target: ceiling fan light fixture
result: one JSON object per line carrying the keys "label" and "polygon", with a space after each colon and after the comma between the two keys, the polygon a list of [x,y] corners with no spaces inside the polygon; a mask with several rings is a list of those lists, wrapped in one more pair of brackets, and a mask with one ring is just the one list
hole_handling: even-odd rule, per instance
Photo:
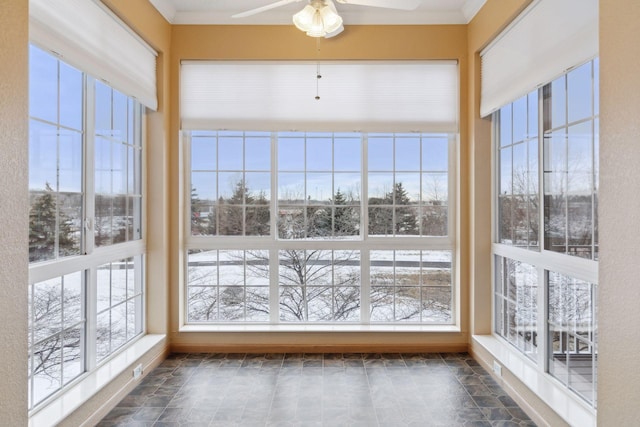
{"label": "ceiling fan light fixture", "polygon": [[320,14],[322,18],[324,24],[324,28],[326,33],[331,33],[335,31],[342,26],[343,21],[341,17],[339,16],[332,3],[328,4],[320,10]]}
{"label": "ceiling fan light fixture", "polygon": [[338,14],[332,3],[319,0],[315,0],[293,16],[293,22],[296,27],[311,37],[323,37],[329,34],[335,35],[341,32],[343,20]]}
{"label": "ceiling fan light fixture", "polygon": [[296,27],[303,32],[307,32],[310,27],[311,27],[316,10],[315,8],[308,4],[299,12],[293,15],[293,22]]}

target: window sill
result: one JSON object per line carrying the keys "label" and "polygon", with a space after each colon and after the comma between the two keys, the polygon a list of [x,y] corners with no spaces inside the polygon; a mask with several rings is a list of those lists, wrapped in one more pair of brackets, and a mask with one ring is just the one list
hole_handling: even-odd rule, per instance
{"label": "window sill", "polygon": [[134,343],[100,367],[89,373],[68,389],[31,413],[29,419],[29,427],[35,427],[56,425],[86,402],[116,377],[123,373],[137,360],[143,356],[156,345],[167,337],[161,334],[150,334],[142,337]]}
{"label": "window sill", "polygon": [[589,427],[596,426],[596,411],[580,398],[556,382],[547,374],[543,374],[538,367],[524,356],[492,335],[473,335],[473,342],[483,348],[552,409],[562,418],[571,425]]}
{"label": "window sill", "polygon": [[257,332],[276,333],[280,332],[291,333],[328,333],[335,332],[339,333],[362,332],[380,333],[378,332],[409,333],[417,332],[422,333],[426,332],[433,333],[460,333],[460,328],[455,325],[364,325],[354,324],[350,325],[344,324],[337,324],[299,325],[293,324],[289,325],[251,324],[228,324],[206,325],[196,325],[193,324],[181,326],[180,332],[190,333],[195,332],[199,333],[206,332]]}

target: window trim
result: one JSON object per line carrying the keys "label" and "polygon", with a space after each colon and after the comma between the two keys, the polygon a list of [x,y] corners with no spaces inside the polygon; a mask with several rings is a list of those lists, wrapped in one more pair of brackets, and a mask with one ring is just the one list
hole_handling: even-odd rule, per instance
{"label": "window trim", "polygon": [[[180,256],[183,267],[180,279],[179,300],[179,330],[187,332],[196,331],[296,331],[312,329],[326,331],[349,331],[358,330],[385,331],[389,325],[394,330],[411,331],[415,330],[451,332],[460,330],[460,296],[457,225],[459,218],[457,203],[459,192],[459,133],[446,133],[448,140],[448,230],[448,236],[384,236],[370,237],[365,233],[357,239],[348,240],[280,239],[277,235],[277,215],[270,215],[270,236],[191,236],[191,157],[189,129],[180,133],[183,173],[182,191],[183,211],[181,228],[184,238]],[[359,322],[311,322],[289,323],[279,321],[279,299],[271,297],[278,292],[278,251],[284,249],[360,250],[361,273],[360,278],[361,300],[361,314]],[[204,323],[191,323],[187,321],[188,250],[268,250],[270,254],[270,322],[231,321]],[[451,251],[451,323],[429,323],[405,322],[371,323],[369,319],[370,311],[368,301],[370,296],[369,271],[369,254],[371,250],[396,250]],[[277,212],[277,132],[271,132],[271,191],[270,212]],[[361,153],[361,177],[368,173],[367,160],[367,133],[361,133],[362,148]],[[364,201],[367,197],[367,180],[362,178],[360,207],[362,219],[367,205]],[[366,220],[361,222],[361,229],[368,230]]]}
{"label": "window trim", "polygon": [[[82,321],[84,329],[80,351],[83,371],[73,379],[37,402],[30,400],[34,396],[32,372],[28,372],[30,403],[28,410],[30,415],[37,413],[51,403],[65,398],[68,392],[78,384],[96,375],[101,366],[108,365],[122,353],[127,351],[146,335],[146,298],[147,288],[145,280],[146,268],[146,194],[147,190],[146,169],[146,114],[145,107],[134,99],[134,137],[140,141],[139,153],[133,154],[139,166],[135,172],[140,185],[139,194],[142,201],[140,208],[140,235],[138,239],[98,247],[94,246],[95,232],[95,179],[95,83],[99,81],[83,70],[77,69],[82,75],[82,158],[81,193],[83,197],[80,254],[53,258],[48,260],[30,262],[28,268],[28,288],[38,283],[75,273],[81,273],[83,277],[82,297],[83,311]],[[133,337],[100,361],[96,360],[96,343],[95,330],[97,286],[97,269],[100,265],[138,256],[141,256],[140,271],[136,271],[136,280],[139,280],[141,288],[141,313],[136,313],[136,321],[140,321],[141,332]],[[47,49],[32,43],[30,48],[35,48],[54,58],[59,63],[74,67]]]}
{"label": "window trim", "polygon": [[[543,90],[553,82],[549,82],[536,89],[538,96],[538,189],[539,210],[538,245],[535,251],[529,248],[499,243],[499,217],[500,153],[501,147],[499,143],[500,127],[499,120],[492,120],[491,179],[492,216],[491,274],[491,339],[502,347],[499,352],[507,355],[518,363],[513,366],[529,365],[536,371],[537,377],[554,385],[555,389],[570,398],[570,402],[578,402],[583,407],[594,413],[597,402],[588,400],[552,375],[549,370],[548,302],[549,296],[547,272],[551,271],[589,283],[597,287],[599,266],[597,258],[583,258],[565,253],[557,252],[545,249],[544,186],[544,142],[545,138],[544,119],[544,103]],[[537,299],[537,353],[535,361],[523,353],[512,343],[497,332],[496,306],[497,286],[496,257],[501,257],[529,264],[535,268],[539,279]],[[474,340],[493,354],[499,351],[495,344],[488,345],[483,336],[474,336]],[[597,57],[576,65],[557,78],[565,78],[571,71],[597,59]],[[595,107],[590,118],[593,122],[599,115]],[[594,102],[594,89],[599,89],[592,86],[591,101]],[[572,123],[567,122],[562,128],[568,128]],[[596,141],[598,135],[592,134]],[[574,123],[582,123],[582,119]],[[524,381],[519,375],[515,376]],[[505,358],[498,358],[505,362]]]}

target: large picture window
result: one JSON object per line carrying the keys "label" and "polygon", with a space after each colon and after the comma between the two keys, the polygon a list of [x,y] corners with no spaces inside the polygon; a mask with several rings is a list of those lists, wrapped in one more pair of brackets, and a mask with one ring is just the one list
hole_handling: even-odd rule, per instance
{"label": "large picture window", "polygon": [[228,131],[186,131],[184,137],[189,166],[187,194],[190,217],[186,232],[185,323],[209,324],[236,322],[252,323],[451,324],[455,321],[454,251],[455,234],[453,222],[456,135],[450,134],[412,133],[253,132]]}
{"label": "large picture window", "polygon": [[597,211],[598,197],[598,131],[599,113],[598,62],[597,58],[572,70],[539,89],[503,107],[494,114],[496,157],[496,212],[494,254],[494,327],[495,333],[522,352],[547,373],[595,407],[596,403],[597,322],[595,297],[597,285],[598,233]]}
{"label": "large picture window", "polygon": [[29,219],[29,409],[34,408],[86,373],[94,369],[143,332],[143,274],[144,244],[142,238],[142,130],[143,108],[138,102],[64,62],[57,57],[35,46],[30,46],[29,198],[31,202]]}

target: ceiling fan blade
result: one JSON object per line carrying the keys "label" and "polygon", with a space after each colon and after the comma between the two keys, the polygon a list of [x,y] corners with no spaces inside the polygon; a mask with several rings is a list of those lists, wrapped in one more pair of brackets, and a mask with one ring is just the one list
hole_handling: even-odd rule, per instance
{"label": "ceiling fan blade", "polygon": [[243,12],[233,15],[232,14],[232,18],[241,18],[257,14],[266,11],[279,7],[292,3],[302,1],[300,0],[280,0],[273,3],[260,7]]}
{"label": "ceiling fan blade", "polygon": [[421,4],[422,0],[336,0],[339,4],[356,5],[375,7],[392,9],[405,10],[414,10]]}

